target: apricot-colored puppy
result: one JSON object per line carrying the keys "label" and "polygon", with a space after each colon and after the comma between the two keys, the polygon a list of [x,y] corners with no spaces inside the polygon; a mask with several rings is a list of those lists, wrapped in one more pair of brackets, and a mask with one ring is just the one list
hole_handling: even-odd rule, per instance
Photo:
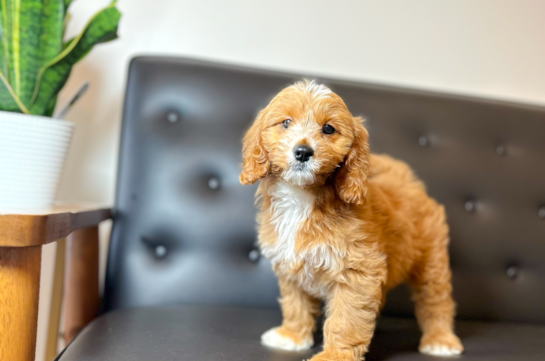
{"label": "apricot-colored puppy", "polygon": [[283,89],[259,115],[243,139],[243,169],[239,179],[242,184],[250,184],[261,179],[257,193],[261,210],[258,220],[260,224],[259,243],[263,254],[270,259],[279,280],[283,320],[282,325],[262,334],[262,344],[289,350],[310,349],[320,300],[327,301],[323,351],[313,357],[311,361],[359,361],[367,351],[375,328],[375,320],[388,291],[405,280],[412,288],[418,322],[423,333],[419,350],[425,353],[444,356],[460,354],[463,350],[460,340],[453,332],[454,303],[451,296],[451,277],[447,247],[449,240],[444,208],[426,194],[425,188],[405,163],[383,155],[369,155],[368,134],[360,118],[353,117],[340,97],[323,85],[305,81]]}

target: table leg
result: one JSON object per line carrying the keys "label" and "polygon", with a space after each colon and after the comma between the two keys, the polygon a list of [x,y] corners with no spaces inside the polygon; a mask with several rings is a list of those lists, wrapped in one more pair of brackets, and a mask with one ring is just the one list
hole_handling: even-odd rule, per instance
{"label": "table leg", "polygon": [[57,350],[62,303],[63,286],[65,262],[66,246],[66,241],[64,238],[58,240],[56,244],[55,261],[54,267],[53,282],[51,301],[49,316],[45,357],[45,361],[53,361],[57,355]]}
{"label": "table leg", "polygon": [[98,290],[99,258],[98,226],[75,230],[67,239],[65,283],[64,301],[65,307],[65,312],[64,337],[66,344],[70,343],[81,330],[98,315],[99,303],[99,288]]}
{"label": "table leg", "polygon": [[0,247],[0,361],[33,361],[35,357],[40,278],[41,256],[41,246],[35,247]]}

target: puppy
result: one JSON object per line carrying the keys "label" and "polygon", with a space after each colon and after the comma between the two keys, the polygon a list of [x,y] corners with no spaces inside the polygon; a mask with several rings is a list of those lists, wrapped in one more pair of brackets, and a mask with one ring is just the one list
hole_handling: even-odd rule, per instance
{"label": "puppy", "polygon": [[283,324],[264,333],[261,338],[264,345],[290,350],[302,350],[312,347],[315,318],[320,312],[320,299],[326,302],[323,351],[314,356],[311,361],[348,361],[361,360],[368,349],[375,327],[375,321],[388,291],[402,282],[408,282],[412,290],[417,319],[423,334],[419,348],[422,353],[442,356],[459,355],[463,350],[461,342],[453,332],[454,303],[452,298],[451,274],[447,249],[449,240],[444,208],[426,194],[425,188],[405,163],[383,155],[369,154],[368,133],[359,118],[353,116],[341,98],[326,87],[312,82],[304,81],[285,88],[261,111],[243,139],[241,183],[245,185],[260,181],[257,197],[261,210],[259,217],[259,244],[264,255],[271,261],[279,282]]}

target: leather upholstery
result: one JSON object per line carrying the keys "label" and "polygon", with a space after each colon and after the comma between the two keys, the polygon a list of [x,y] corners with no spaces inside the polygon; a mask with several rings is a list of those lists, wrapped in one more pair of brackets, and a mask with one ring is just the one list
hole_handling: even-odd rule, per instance
{"label": "leather upholstery", "polygon": [[[288,352],[269,349],[259,344],[259,336],[262,332],[279,323],[281,319],[279,310],[212,306],[174,306],[170,307],[152,307],[120,310],[109,313],[96,320],[80,334],[60,358],[60,361],[96,361],[100,360],[117,361],[218,361],[302,361],[320,350],[319,346],[307,352]],[[466,353],[457,359],[468,361],[541,361],[545,359],[545,326],[535,325],[491,323],[464,321],[457,324],[457,331],[464,342]],[[387,318],[380,321],[365,361],[424,361],[441,359],[417,353],[420,335],[414,319]]]}
{"label": "leather upholstery", "polygon": [[[104,309],[173,303],[221,304],[276,307],[277,285],[269,263],[254,249],[255,233],[253,195],[255,187],[239,185],[241,137],[259,110],[282,88],[302,76],[234,67],[186,59],[145,57],[133,59],[130,68],[124,114],[117,189],[115,220],[110,245]],[[384,152],[408,162],[427,185],[430,193],[446,206],[452,237],[451,249],[455,296],[460,318],[545,323],[545,139],[545,109],[536,107],[319,78],[343,97],[352,113],[367,118],[372,152]],[[390,294],[386,313],[393,315],[411,315],[413,308],[402,288]]]}

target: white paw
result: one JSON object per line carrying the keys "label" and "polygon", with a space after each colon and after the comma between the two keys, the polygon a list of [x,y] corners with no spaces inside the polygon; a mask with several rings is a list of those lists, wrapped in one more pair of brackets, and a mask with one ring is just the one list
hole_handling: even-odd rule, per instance
{"label": "white paw", "polygon": [[266,346],[291,351],[296,351],[307,350],[311,348],[313,344],[313,339],[306,339],[302,342],[298,344],[291,339],[287,337],[283,336],[277,332],[277,328],[272,328],[264,333],[261,337],[261,343]]}
{"label": "white paw", "polygon": [[434,356],[440,356],[444,357],[457,356],[461,354],[461,351],[457,349],[449,347],[449,346],[437,344],[432,344],[434,345],[427,345],[419,349],[420,352],[426,354]]}

